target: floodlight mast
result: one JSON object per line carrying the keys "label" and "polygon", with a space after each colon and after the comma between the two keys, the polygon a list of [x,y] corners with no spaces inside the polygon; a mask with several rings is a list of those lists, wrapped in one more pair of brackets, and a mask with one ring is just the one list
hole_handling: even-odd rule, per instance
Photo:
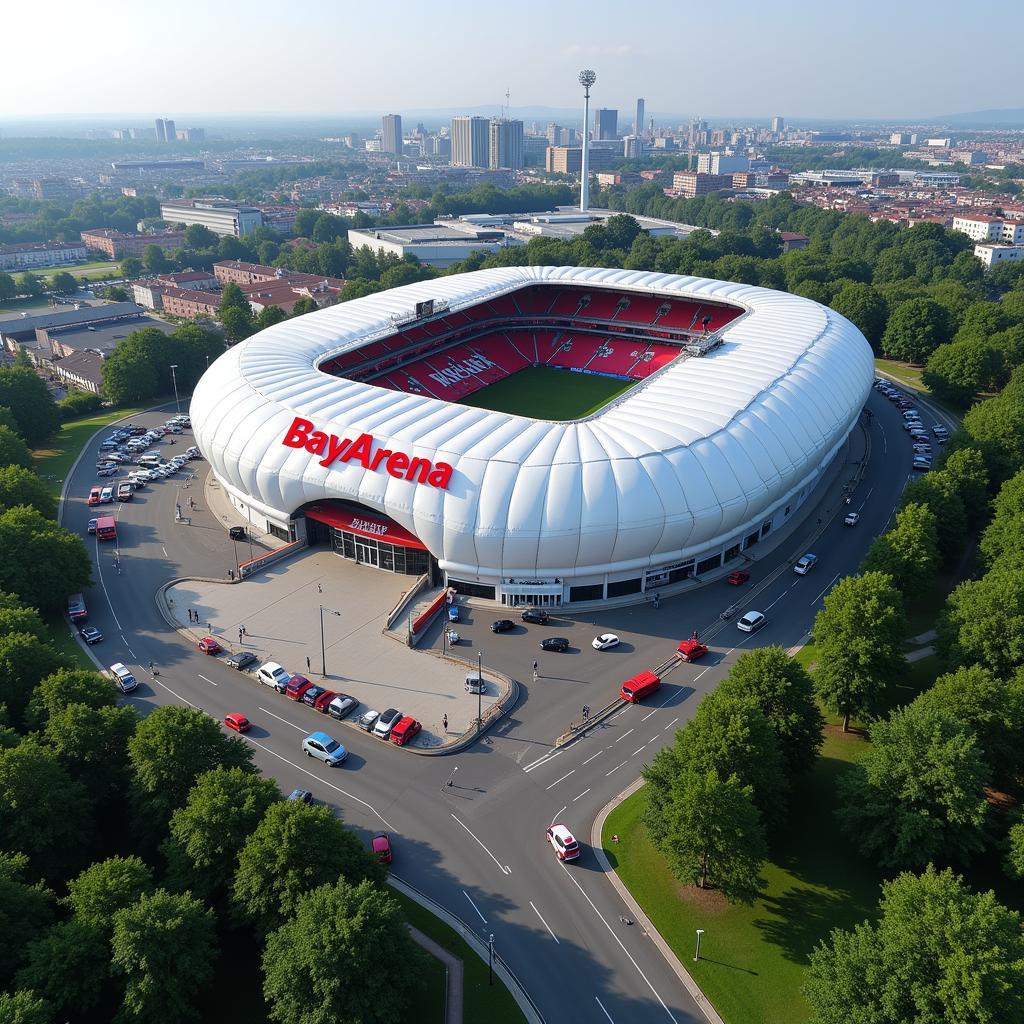
{"label": "floodlight mast", "polygon": [[596,81],[596,73],[592,70],[587,69],[579,73],[578,80],[584,89],[584,117],[581,162],[580,208],[582,212],[586,212],[589,206],[589,110],[590,88]]}

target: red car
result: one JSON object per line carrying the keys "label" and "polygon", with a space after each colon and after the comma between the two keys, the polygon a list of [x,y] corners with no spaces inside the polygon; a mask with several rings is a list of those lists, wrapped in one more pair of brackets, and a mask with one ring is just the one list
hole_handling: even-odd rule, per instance
{"label": "red car", "polygon": [[316,699],[313,706],[317,711],[326,714],[328,706],[338,695],[335,691],[325,690]]}
{"label": "red car", "polygon": [[215,655],[220,653],[224,650],[222,646],[213,636],[205,636],[198,641],[197,646],[199,650],[208,655]]}
{"label": "red car", "polygon": [[286,696],[295,701],[300,701],[307,690],[314,685],[309,679],[301,675],[294,675],[287,684],[284,692]]}
{"label": "red car", "polygon": [[392,850],[388,834],[385,832],[379,832],[372,837],[371,844],[371,851],[376,854],[379,862],[385,864],[390,864],[392,861]]}
{"label": "red car", "polygon": [[727,576],[727,582],[731,585],[737,586],[746,583],[750,578],[750,572],[743,570],[735,570]]}
{"label": "red car", "polygon": [[224,719],[224,725],[231,730],[241,733],[247,732],[251,727],[251,722],[242,713],[228,713]]}
{"label": "red car", "polygon": [[393,743],[400,746],[404,746],[421,731],[421,724],[410,716],[404,716],[394,725],[390,733],[390,738]]}
{"label": "red car", "polygon": [[99,486],[91,488],[88,500],[88,506],[94,506],[101,503],[101,492]]}
{"label": "red car", "polygon": [[683,662],[692,662],[707,654],[708,650],[707,646],[695,639],[691,638],[680,642],[677,648],[677,655]]}

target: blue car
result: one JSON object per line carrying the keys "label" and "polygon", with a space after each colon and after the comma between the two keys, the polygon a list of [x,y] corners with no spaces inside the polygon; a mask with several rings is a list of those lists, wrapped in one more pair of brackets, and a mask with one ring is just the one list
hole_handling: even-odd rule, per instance
{"label": "blue car", "polygon": [[453,605],[448,606],[447,613],[449,622],[459,622],[459,609],[457,605],[451,604]]}
{"label": "blue car", "polygon": [[344,762],[348,755],[347,750],[337,741],[324,732],[314,732],[306,737],[302,743],[302,749],[308,757],[313,757],[321,760],[330,766],[337,766]]}

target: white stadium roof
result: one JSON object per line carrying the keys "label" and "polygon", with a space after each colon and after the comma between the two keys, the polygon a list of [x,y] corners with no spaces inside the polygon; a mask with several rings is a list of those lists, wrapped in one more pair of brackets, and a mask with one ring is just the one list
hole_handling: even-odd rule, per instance
{"label": "white stadium roof", "polygon": [[[453,576],[484,579],[521,574],[582,579],[600,573],[626,575],[703,552],[759,526],[769,511],[802,496],[851,431],[871,388],[873,352],[858,330],[839,314],[810,300],[749,285],[619,269],[507,267],[435,279],[361,298],[278,324],[238,344],[214,363],[196,388],[190,411],[197,439],[218,477],[235,497],[279,522],[308,502],[341,497],[386,514],[417,536]],[[394,318],[408,316],[419,300],[446,300],[453,310],[544,282],[724,302],[747,311],[719,332],[724,344],[703,357],[677,359],[601,410],[578,422],[549,422],[454,404],[325,374],[316,365],[396,331]],[[323,466],[321,456],[281,443],[297,416],[339,439],[371,434],[378,446],[454,467],[448,489],[407,480],[353,461]]]}

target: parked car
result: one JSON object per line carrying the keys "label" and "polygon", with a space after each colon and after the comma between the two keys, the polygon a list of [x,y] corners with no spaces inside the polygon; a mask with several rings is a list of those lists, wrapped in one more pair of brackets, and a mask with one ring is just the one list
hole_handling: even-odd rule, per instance
{"label": "parked car", "polygon": [[342,744],[324,732],[313,732],[302,741],[302,750],[307,756],[319,759],[333,767],[341,764],[347,759],[348,753]]}
{"label": "parked car", "polygon": [[378,717],[373,727],[373,735],[378,738],[383,739],[387,739],[392,729],[402,717],[402,713],[398,710],[393,708],[389,708]]}
{"label": "parked car", "polygon": [[481,694],[486,692],[486,679],[475,672],[466,674],[464,687],[466,692],[473,694]]}
{"label": "parked car", "polygon": [[240,651],[230,656],[225,662],[228,666],[241,671],[256,663],[258,659],[256,655],[249,651]]}
{"label": "parked car", "polygon": [[550,616],[544,609],[531,608],[524,611],[521,615],[521,620],[524,622],[538,624],[546,624],[550,621]]}
{"label": "parked car", "polygon": [[708,647],[695,638],[691,638],[682,641],[678,644],[676,654],[683,662],[693,662],[708,653]]}
{"label": "parked car", "polygon": [[506,632],[513,629],[515,627],[515,623],[509,619],[499,619],[491,623],[490,628],[492,632],[499,633]]}
{"label": "parked car", "polygon": [[301,700],[307,690],[309,690],[314,684],[307,677],[300,675],[293,675],[285,686],[284,691],[285,696],[292,700],[297,701]]}
{"label": "parked car", "polygon": [[384,832],[379,832],[374,834],[371,840],[371,849],[373,854],[377,856],[378,862],[384,864],[391,864],[393,855],[392,849],[388,833]]}
{"label": "parked car", "polygon": [[367,710],[357,719],[357,726],[364,731],[368,732],[372,731],[379,717],[379,713],[375,710]]}
{"label": "parked car", "polygon": [[[312,702],[313,708],[319,712],[326,714],[328,708],[330,704],[338,695],[335,691],[327,689],[322,689],[322,691]],[[304,703],[309,704],[309,693],[312,691],[307,691],[303,698]]]}
{"label": "parked car", "polygon": [[96,518],[92,518],[88,520],[87,529],[88,534],[92,535],[96,533],[97,520]]}
{"label": "parked car", "polygon": [[566,652],[570,646],[568,638],[562,637],[549,637],[542,640],[539,645],[540,649],[547,651],[552,651],[562,653]]}
{"label": "parked car", "polygon": [[240,713],[233,712],[227,714],[224,719],[224,725],[231,730],[241,733],[247,732],[251,727],[251,723],[246,716]]}
{"label": "parked car", "polygon": [[327,714],[336,719],[341,720],[347,717],[358,706],[359,701],[349,695],[339,693],[335,695],[334,699],[327,704],[326,711]]}
{"label": "parked car", "polygon": [[[115,465],[111,465],[97,470],[96,475],[100,477],[109,477],[117,475],[118,471],[118,467]],[[110,490],[108,488],[104,490]],[[101,501],[103,500],[101,496]]]}
{"label": "parked car", "polygon": [[87,645],[91,646],[96,643],[101,642],[104,638],[103,634],[97,627],[91,626],[86,626],[79,630],[79,635]]}
{"label": "parked car", "polygon": [[592,645],[593,649],[598,650],[607,650],[615,647],[619,645],[620,641],[617,635],[610,633],[604,633],[594,638]]}
{"label": "parked car", "polygon": [[94,506],[100,504],[101,490],[99,487],[91,487],[88,499],[88,506]]}
{"label": "parked car", "polygon": [[313,796],[310,791],[303,789],[293,789],[287,798],[287,800],[310,804],[313,802]]}
{"label": "parked car", "polygon": [[[113,487],[103,487],[101,492],[100,503],[112,503],[114,499],[114,492]],[[97,475],[106,475],[102,471]],[[116,468],[113,472],[116,473]]]}
{"label": "parked car", "polygon": [[[316,685],[312,685],[305,688],[300,698],[302,703],[311,707],[315,707],[320,697],[327,692],[326,688]],[[292,683],[296,682],[293,677]]]}
{"label": "parked car", "polygon": [[812,553],[806,553],[793,565],[793,572],[800,575],[806,575],[814,568],[818,560],[818,556]]}
{"label": "parked car", "polygon": [[735,570],[730,572],[727,578],[727,583],[734,586],[743,585],[750,579],[750,573],[745,570]]}
{"label": "parked car", "polygon": [[765,615],[758,611],[747,611],[736,623],[738,629],[745,632],[754,632],[763,627],[767,620]]}
{"label": "parked car", "polygon": [[204,636],[197,642],[197,648],[206,655],[215,655],[222,652],[223,648],[217,639],[211,636]]}
{"label": "parked car", "polygon": [[268,661],[259,667],[256,672],[257,679],[264,684],[273,687],[282,693],[292,677],[279,663]]}
{"label": "parked car", "polygon": [[392,742],[399,746],[403,746],[410,742],[421,730],[421,723],[410,716],[404,716],[393,726],[389,737]]}
{"label": "parked car", "polygon": [[553,823],[544,831],[547,840],[555,852],[559,860],[573,860],[579,857],[580,851],[579,844],[565,825],[561,823]]}
{"label": "parked car", "polygon": [[118,485],[117,494],[118,501],[127,501],[132,499],[133,493],[133,488],[131,482],[124,482]]}
{"label": "parked car", "polygon": [[246,528],[242,526],[231,526],[228,531],[230,539],[237,540],[246,540]]}

